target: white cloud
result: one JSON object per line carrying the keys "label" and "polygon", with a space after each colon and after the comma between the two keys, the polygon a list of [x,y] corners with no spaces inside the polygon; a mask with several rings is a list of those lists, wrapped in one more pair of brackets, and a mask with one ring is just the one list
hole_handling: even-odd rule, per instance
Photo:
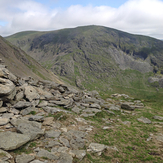
{"label": "white cloud", "polygon": [[110,27],[129,32],[131,33],[147,35],[163,39],[163,2],[159,0],[130,0],[118,8],[112,8],[108,6],[100,6],[94,7],[90,5],[88,6],[83,6],[79,5],[71,6],[65,10],[59,9],[57,8],[51,9],[42,5],[43,4],[38,3],[33,0],[13,0],[0,0],[0,21],[8,21],[7,25],[3,26],[0,26],[0,34],[4,36],[17,32],[27,30],[49,30],[56,29],[67,28],[86,25],[101,25]]}

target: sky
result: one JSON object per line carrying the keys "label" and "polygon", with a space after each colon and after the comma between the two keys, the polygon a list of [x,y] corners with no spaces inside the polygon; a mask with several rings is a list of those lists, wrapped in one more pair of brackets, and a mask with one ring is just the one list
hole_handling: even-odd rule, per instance
{"label": "sky", "polygon": [[31,30],[40,31],[56,30],[66,28],[73,28],[78,26],[93,25],[98,25],[113,28],[134,34],[138,34],[143,35],[154,37],[158,39],[163,39],[163,0],[100,0],[0,0],[0,36],[6,36],[22,31],[27,31]]}

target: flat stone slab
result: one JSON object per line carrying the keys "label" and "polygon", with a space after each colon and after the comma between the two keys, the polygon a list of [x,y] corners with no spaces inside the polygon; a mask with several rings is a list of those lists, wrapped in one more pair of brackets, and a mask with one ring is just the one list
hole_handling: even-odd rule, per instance
{"label": "flat stone slab", "polygon": [[17,155],[16,158],[16,163],[28,163],[35,159],[35,156],[31,155],[24,154],[20,155]]}
{"label": "flat stone slab", "polygon": [[25,144],[30,140],[30,137],[28,135],[20,134],[14,132],[10,132],[9,131],[5,132],[0,132],[0,148],[4,149],[5,150],[12,150],[16,149]]}
{"label": "flat stone slab", "polygon": [[9,121],[9,119],[7,118],[0,118],[0,126],[6,125]]}
{"label": "flat stone slab", "polygon": [[42,158],[43,157],[47,158],[51,160],[58,160],[59,157],[48,151],[47,150],[41,149],[37,154],[37,156]]}
{"label": "flat stone slab", "polygon": [[0,113],[2,113],[7,112],[7,108],[5,107],[1,107],[0,109]]}
{"label": "flat stone slab", "polygon": [[88,151],[95,152],[95,153],[102,152],[105,148],[106,150],[106,146],[104,144],[92,143],[91,143],[88,148]]}
{"label": "flat stone slab", "polygon": [[149,119],[142,116],[143,117],[141,117],[137,119],[138,121],[143,123],[150,124],[152,123],[150,119],[149,121]]}
{"label": "flat stone slab", "polygon": [[58,138],[60,136],[61,132],[62,131],[57,131],[49,130],[51,131],[46,131],[45,136],[45,137],[50,138]]}
{"label": "flat stone slab", "polygon": [[161,116],[154,116],[153,119],[159,120],[163,120],[163,117]]}
{"label": "flat stone slab", "polygon": [[35,126],[30,123],[22,123],[18,125],[17,129],[19,132],[30,136],[30,140],[33,140],[38,138],[44,135],[44,131],[39,128]]}

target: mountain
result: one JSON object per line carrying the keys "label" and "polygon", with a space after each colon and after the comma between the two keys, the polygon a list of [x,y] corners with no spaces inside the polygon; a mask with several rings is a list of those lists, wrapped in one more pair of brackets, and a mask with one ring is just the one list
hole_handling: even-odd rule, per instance
{"label": "mountain", "polygon": [[93,89],[105,91],[113,87],[124,89],[124,87],[129,87],[143,89],[148,89],[149,85],[148,78],[152,75],[163,74],[163,42],[159,40],[150,37],[131,34],[110,28],[99,26],[86,26],[70,29],[64,29],[55,31],[41,32],[33,31],[21,32],[8,37],[6,39],[18,47],[24,50],[28,54],[35,59],[45,67],[52,70],[57,75],[72,84],[76,84],[80,88]]}
{"label": "mountain", "polygon": [[37,62],[32,58],[29,56],[22,50],[13,45],[0,36],[0,57],[5,63],[10,71],[16,75],[20,77],[28,77],[30,76],[36,79],[52,80],[53,81],[60,82],[58,78],[52,73],[44,68]]}

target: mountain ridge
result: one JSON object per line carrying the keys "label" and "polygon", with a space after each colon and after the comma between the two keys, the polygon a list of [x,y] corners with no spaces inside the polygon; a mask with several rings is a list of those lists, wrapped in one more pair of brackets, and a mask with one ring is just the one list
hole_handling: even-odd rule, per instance
{"label": "mountain ridge", "polygon": [[[56,74],[63,78],[64,80],[68,80],[71,84],[75,84],[80,87],[83,88],[97,87],[99,82],[108,87],[108,83],[114,83],[132,86],[134,81],[138,83],[143,86],[147,87],[148,83],[147,82],[148,77],[152,74],[163,74],[163,42],[159,40],[146,36],[134,35],[114,29],[109,28],[100,26],[86,26],[70,29],[64,29],[55,31],[27,33],[29,34],[23,33],[16,34],[6,38],[15,45],[21,48],[45,67],[50,69]],[[142,79],[145,78],[141,83],[139,81],[140,75]],[[18,37],[18,35],[22,35],[23,37]]]}

